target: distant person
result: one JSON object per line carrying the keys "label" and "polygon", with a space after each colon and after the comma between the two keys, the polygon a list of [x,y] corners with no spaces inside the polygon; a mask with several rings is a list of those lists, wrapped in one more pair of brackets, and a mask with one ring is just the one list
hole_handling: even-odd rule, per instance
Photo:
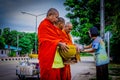
{"label": "distant person", "polygon": [[92,42],[90,45],[86,46],[84,46],[84,50],[81,52],[94,52],[95,53],[96,67],[96,72],[97,80],[108,80],[108,67],[109,59],[107,55],[106,50],[105,44],[101,37],[99,36],[98,29],[96,27],[92,27],[91,29],[90,27],[89,34],[89,35],[93,41]]}
{"label": "distant person", "polygon": [[57,28],[54,25],[57,20],[58,22],[59,12],[54,8],[50,8],[47,13],[47,15],[45,19],[41,22],[38,28],[38,56],[40,68],[40,80],[61,80],[60,69],[61,68],[52,68],[52,66],[54,62],[55,55],[57,47],[59,46],[59,48],[65,52],[69,49],[68,48],[66,44],[60,41],[62,40],[59,36],[57,32]]}

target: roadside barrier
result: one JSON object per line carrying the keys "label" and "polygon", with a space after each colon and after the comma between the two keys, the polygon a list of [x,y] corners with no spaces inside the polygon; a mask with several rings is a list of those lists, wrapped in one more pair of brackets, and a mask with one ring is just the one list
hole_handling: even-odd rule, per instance
{"label": "roadside barrier", "polygon": [[22,61],[26,60],[29,60],[31,58],[27,57],[3,57],[5,58],[0,58],[0,61],[12,61],[21,60],[19,61],[24,60]]}

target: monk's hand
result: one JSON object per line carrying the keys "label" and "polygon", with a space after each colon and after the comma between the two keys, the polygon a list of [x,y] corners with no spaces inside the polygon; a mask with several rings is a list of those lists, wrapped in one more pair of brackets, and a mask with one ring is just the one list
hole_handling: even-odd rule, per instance
{"label": "monk's hand", "polygon": [[64,53],[68,52],[68,48],[69,49],[67,45],[65,43],[59,42],[58,45],[60,49],[60,51]]}

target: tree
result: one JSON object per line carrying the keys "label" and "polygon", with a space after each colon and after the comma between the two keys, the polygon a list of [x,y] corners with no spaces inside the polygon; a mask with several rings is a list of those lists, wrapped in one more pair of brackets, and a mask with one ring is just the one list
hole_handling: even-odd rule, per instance
{"label": "tree", "polygon": [[[35,46],[38,46],[36,45],[35,44],[35,33],[27,33],[27,38],[29,38],[31,42],[32,47],[31,45],[31,47],[33,50],[34,52],[35,50]],[[36,38],[37,40],[37,37]]]}
{"label": "tree", "polygon": [[2,36],[3,36],[5,40],[5,44],[8,44],[10,46],[11,45],[12,37],[10,34],[10,28],[4,28]]}
{"label": "tree", "polygon": [[23,48],[22,49],[21,54],[23,54],[30,53],[33,49],[34,51],[35,46],[34,41],[35,43],[35,33],[30,33],[20,32],[18,33],[19,37],[19,47]]}
{"label": "tree", "polygon": [[31,40],[26,36],[25,36],[21,38],[20,37],[19,43],[19,47],[23,48],[22,49],[21,54],[25,54],[30,53],[30,52],[32,48]]}
{"label": "tree", "polygon": [[100,18],[98,17],[100,17],[99,14],[100,10],[99,12],[100,9],[99,8],[100,4],[99,6],[99,0],[93,1],[95,0],[65,0],[67,1],[63,4],[66,6],[66,10],[69,11],[67,15],[65,16],[71,19],[70,20],[72,23],[74,27],[73,26],[72,34],[73,36],[77,36],[81,37],[80,43],[85,43],[89,44],[89,40],[88,31],[90,27],[97,25],[99,25]]}
{"label": "tree", "polygon": [[0,37],[0,49],[4,49],[5,45],[5,40],[1,35]]}
{"label": "tree", "polygon": [[107,5],[105,5],[109,7],[107,7],[109,12],[109,13],[106,14],[109,16],[107,20],[108,20],[107,26],[109,26],[105,29],[108,30],[110,30],[111,31],[113,35],[110,42],[111,46],[111,50],[110,48],[111,52],[111,56],[113,56],[113,61],[116,62],[120,63],[120,60],[119,47],[118,47],[120,43],[120,3],[119,5],[120,1],[120,0],[114,0],[116,1],[111,0],[107,0]]}
{"label": "tree", "polygon": [[[35,33],[31,33],[19,32],[15,30],[10,30],[10,28],[4,28],[4,30],[2,36],[0,38],[1,39],[0,44],[1,44],[0,48],[3,48],[5,45],[6,44],[10,46],[14,46],[17,47],[17,46],[23,49],[22,50],[21,52],[20,50],[20,54],[24,54],[29,53],[32,51],[30,50],[34,50],[35,44],[34,45],[35,39]],[[17,38],[18,36],[18,40]]]}
{"label": "tree", "polygon": [[[95,26],[99,29],[100,29],[100,0],[66,0],[64,3],[65,7],[66,5],[66,9],[68,12],[69,13],[65,16],[71,19],[70,20],[72,23],[74,27],[73,26],[72,34],[73,36],[77,36],[81,37],[80,43],[87,43],[87,44],[89,43],[89,39],[87,32],[90,27]],[[105,31],[111,31],[113,35],[110,42],[111,44],[111,53],[113,57],[114,55],[114,60],[118,62],[120,62],[120,56],[118,47],[120,43],[120,12],[119,14],[120,10],[120,0],[104,0],[105,2]]]}
{"label": "tree", "polygon": [[10,33],[11,38],[10,36],[11,40],[11,45],[13,46],[17,46],[17,40],[18,32],[15,30],[11,30]]}

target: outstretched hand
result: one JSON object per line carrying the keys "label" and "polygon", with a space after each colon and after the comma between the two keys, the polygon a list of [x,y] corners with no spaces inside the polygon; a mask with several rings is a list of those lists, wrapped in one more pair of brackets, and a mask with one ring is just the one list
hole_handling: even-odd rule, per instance
{"label": "outstretched hand", "polygon": [[59,42],[58,45],[60,49],[60,51],[64,53],[68,52],[68,48],[69,49],[67,45],[65,43]]}
{"label": "outstretched hand", "polygon": [[84,45],[79,44],[75,44],[78,52],[82,52],[84,49]]}

